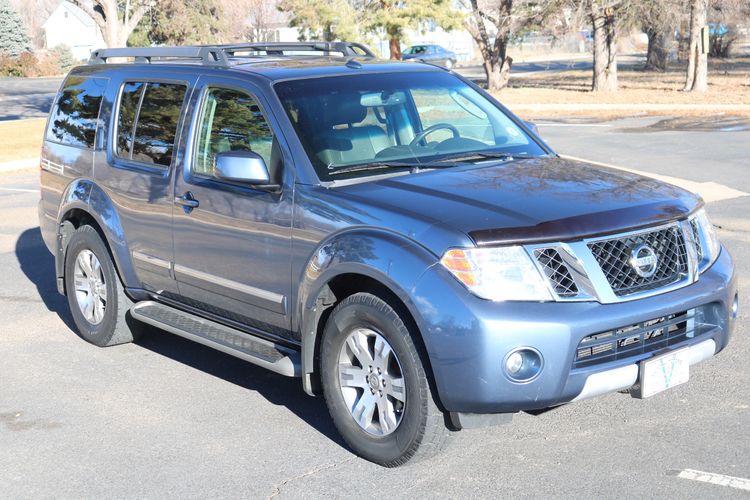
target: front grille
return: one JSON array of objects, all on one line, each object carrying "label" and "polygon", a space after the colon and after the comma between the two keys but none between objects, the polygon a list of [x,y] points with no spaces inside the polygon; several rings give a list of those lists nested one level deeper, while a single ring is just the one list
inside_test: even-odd
[{"label": "front grille", "polygon": [[[624,296],[643,291],[659,288],[677,282],[687,275],[688,269],[688,259],[684,240],[680,227],[676,225],[663,229],[638,233],[620,237],[592,242],[588,244],[616,296]],[[653,275],[646,277],[640,276],[630,264],[631,253],[635,247],[642,244],[646,245],[653,250],[658,260],[656,270]]]},{"label": "front grille", "polygon": [[556,294],[560,297],[573,297],[578,295],[579,291],[577,286],[569,270],[563,261],[558,251],[553,248],[541,248],[534,251],[535,258],[539,262],[544,273],[550,282]]},{"label": "front grille", "polygon": [[591,335],[583,338],[577,348],[573,368],[581,368],[616,360],[622,359],[672,346],[695,336],[699,333],[696,327],[696,309],[691,309],[620,328]]}]

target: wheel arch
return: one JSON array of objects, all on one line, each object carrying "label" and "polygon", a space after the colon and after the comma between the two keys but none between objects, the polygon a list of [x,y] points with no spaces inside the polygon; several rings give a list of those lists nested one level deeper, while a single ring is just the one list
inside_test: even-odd
[{"label": "wheel arch", "polygon": [[[437,262],[437,257],[428,250],[409,238],[382,230],[358,229],[335,235],[320,245],[306,266],[300,286],[297,314],[302,346],[302,363],[303,387],[308,394],[314,395],[320,393],[319,372],[319,349],[323,330],[333,308],[343,299],[355,293],[362,292],[372,293],[386,302],[397,311],[410,330],[414,331],[424,366],[432,379],[432,371],[422,335],[421,316],[418,306],[410,291],[424,271]],[[367,248],[369,252],[351,252],[352,248]]]},{"label": "wheel arch", "polygon": [[90,225],[98,232],[114,263],[117,274],[124,286],[134,286],[137,282],[120,218],[111,200],[104,190],[91,180],[85,179],[80,179],[71,183],[64,193],[59,211],[56,240],[55,263],[58,291],[64,295],[66,291],[63,279],[67,245],[73,232],[83,225]]}]

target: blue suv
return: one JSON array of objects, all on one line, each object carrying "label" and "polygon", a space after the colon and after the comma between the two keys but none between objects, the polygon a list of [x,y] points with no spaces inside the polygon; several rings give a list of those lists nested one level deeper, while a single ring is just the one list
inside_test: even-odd
[{"label": "blue suv", "polygon": [[40,222],[46,244],[55,257],[58,290],[67,297],[80,337],[102,347],[133,341],[149,324],[301,381],[308,395],[323,395],[337,429],[356,454],[388,467],[441,450],[452,431],[505,421],[518,411],[540,410],[618,390],[645,398],[688,380],[692,366],[724,349],[734,328],[738,302],[735,273],[730,255],[719,243],[699,197],[670,185],[632,173],[561,159],[525,124],[479,87],[452,72],[430,65],[376,60],[366,47],[343,42],[100,50],[66,77],[51,110],[42,152]]}]

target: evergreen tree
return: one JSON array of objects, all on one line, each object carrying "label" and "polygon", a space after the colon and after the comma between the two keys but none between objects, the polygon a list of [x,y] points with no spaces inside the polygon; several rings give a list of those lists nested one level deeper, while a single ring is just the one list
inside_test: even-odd
[{"label": "evergreen tree", "polygon": [[0,0],[0,54],[6,54],[12,56],[17,56],[23,52],[31,51],[31,44],[20,16],[11,6],[8,0]]},{"label": "evergreen tree", "polygon": [[149,40],[154,44],[163,45],[208,44],[220,42],[223,25],[221,9],[216,0],[160,0],[152,18],[148,36]]}]

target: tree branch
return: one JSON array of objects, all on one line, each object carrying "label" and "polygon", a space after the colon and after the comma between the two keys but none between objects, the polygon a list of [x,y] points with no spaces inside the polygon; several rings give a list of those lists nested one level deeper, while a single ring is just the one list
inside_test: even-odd
[{"label": "tree branch", "polygon": [[72,0],[72,3],[78,7],[82,10],[93,19],[104,35],[106,28],[106,21],[102,13],[97,11],[88,3],[83,0]]},{"label": "tree branch", "polygon": [[132,33],[135,29],[138,24],[148,11],[151,7],[151,2],[141,2],[134,10],[131,14],[128,22],[124,28],[126,33]]}]

